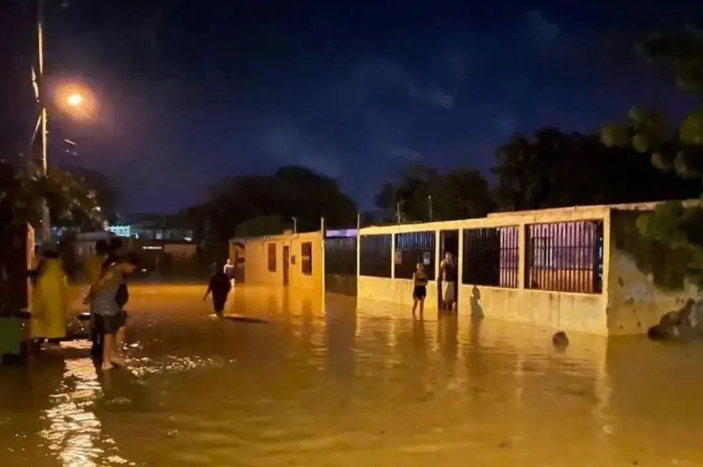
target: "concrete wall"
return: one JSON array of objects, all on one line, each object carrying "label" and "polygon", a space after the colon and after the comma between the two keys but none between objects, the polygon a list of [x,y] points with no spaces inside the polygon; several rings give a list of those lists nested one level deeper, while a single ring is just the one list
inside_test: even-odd
[{"label": "concrete wall", "polygon": [[460,285],[459,312],[474,318],[491,318],[509,321],[547,326],[558,330],[584,332],[601,335],[607,335],[607,322],[605,309],[607,300],[603,294],[584,294],[521,289],[510,289],[482,286]]},{"label": "concrete wall", "polygon": [[679,258],[672,252],[652,242],[644,241],[638,234],[635,223],[641,212],[629,211],[613,211],[610,275],[607,285],[608,293],[608,322],[609,334],[614,335],[639,334],[646,333],[649,328],[659,323],[662,316],[671,311],[679,311],[689,299],[699,300],[700,291],[696,286],[687,282],[684,275],[686,261]]},{"label": "concrete wall", "polygon": [[[286,245],[290,248],[289,275],[289,287],[296,288],[322,290],[323,278],[323,265],[322,234],[318,232],[298,234],[288,234],[254,238],[245,240],[245,280],[248,285],[271,286],[283,286],[284,272],[283,250]],[[302,273],[302,244],[308,242],[312,243],[312,273],[308,275]],[[276,270],[272,272],[268,270],[269,244],[275,245],[276,255]]]},{"label": "concrete wall", "polygon": [[[579,331],[603,335],[608,335],[608,322],[606,312],[609,274],[610,250],[610,206],[595,206],[515,213],[504,213],[492,215],[486,218],[455,221],[363,228],[358,235],[393,234],[427,231],[436,231],[437,241],[435,268],[437,277],[441,252],[440,231],[459,230],[459,256],[457,260],[459,281],[458,310],[460,315],[490,318],[541,325],[568,331]],[[530,224],[577,221],[602,219],[604,233],[603,292],[595,294],[556,292],[525,289],[526,226]],[[478,286],[471,284],[462,284],[463,244],[463,229],[506,227],[518,226],[520,234],[520,263],[517,288],[509,288]],[[358,281],[358,298],[399,303],[410,307],[412,303],[412,284],[411,280],[359,276]],[[433,280],[428,287],[428,296],[425,309],[437,309],[437,285]]]}]

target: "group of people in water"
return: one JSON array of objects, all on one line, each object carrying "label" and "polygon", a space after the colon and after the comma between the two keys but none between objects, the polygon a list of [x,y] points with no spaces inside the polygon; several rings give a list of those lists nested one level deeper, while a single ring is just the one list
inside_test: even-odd
[{"label": "group of people in water", "polygon": [[[440,292],[439,302],[440,310],[451,311],[455,309],[456,299],[456,267],[452,252],[446,252],[444,258],[440,264],[440,278],[438,284],[438,289]],[[416,311],[419,309],[420,318],[422,319],[424,312],[424,303],[427,296],[427,287],[429,280],[423,263],[419,262],[413,275],[413,305],[412,310],[413,318],[417,317]]]},{"label": "group of people in water", "polygon": [[[129,298],[126,278],[136,270],[138,262],[137,256],[130,254],[121,254],[122,241],[116,238],[108,242],[101,240],[96,243],[95,252],[87,262],[86,267],[89,288],[83,302],[89,306],[92,344],[91,355],[100,362],[103,371],[126,365],[120,353],[126,321],[125,306]],[[33,281],[31,335],[35,345],[57,342],[67,337],[67,318],[69,314],[70,302],[68,290],[68,278],[57,251],[49,246],[43,252],[41,258],[31,274]]]}]

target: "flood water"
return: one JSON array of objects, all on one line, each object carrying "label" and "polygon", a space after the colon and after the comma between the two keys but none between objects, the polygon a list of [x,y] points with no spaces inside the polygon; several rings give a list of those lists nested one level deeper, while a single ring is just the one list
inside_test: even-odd
[{"label": "flood water", "polygon": [[48,351],[24,367],[0,367],[0,466],[105,466],[468,466],[703,466],[703,344],[668,345],[639,338],[607,339],[570,334],[571,346],[562,353],[551,348],[551,330],[487,320],[473,325],[467,317],[437,319],[436,312],[427,313],[424,322],[413,322],[408,311],[392,305],[328,296],[324,304],[320,296],[264,289],[237,289],[228,311],[264,318],[267,324],[245,323],[211,318],[209,304],[202,301],[203,287],[133,287],[128,338],[131,368],[100,375],[87,357],[86,342],[65,343],[62,349]]}]

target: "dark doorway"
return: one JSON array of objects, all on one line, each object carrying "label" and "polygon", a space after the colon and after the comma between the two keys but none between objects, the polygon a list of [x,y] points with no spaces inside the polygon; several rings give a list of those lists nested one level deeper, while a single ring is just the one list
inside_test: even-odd
[{"label": "dark doorway", "polygon": [[[453,272],[451,279],[454,285],[454,301],[457,306],[459,302],[458,271],[459,241],[459,231],[457,230],[440,231],[440,266],[445,258],[447,252],[451,253],[453,257]],[[443,276],[441,266],[438,272],[438,304],[441,310],[442,308],[442,286]]]},{"label": "dark doorway", "polygon": [[288,287],[289,283],[289,272],[290,254],[290,250],[289,246],[284,246],[283,249],[283,285]]}]

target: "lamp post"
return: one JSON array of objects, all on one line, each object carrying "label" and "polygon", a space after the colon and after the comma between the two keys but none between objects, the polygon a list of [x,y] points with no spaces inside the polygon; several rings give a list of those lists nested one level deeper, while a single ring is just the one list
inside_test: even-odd
[{"label": "lamp post", "polygon": [[[44,29],[45,15],[44,0],[37,0],[37,73],[33,73],[33,81],[36,100],[39,106],[39,117],[35,130],[35,134],[39,132],[41,150],[40,151],[40,164],[41,174],[44,179],[48,178],[48,151],[47,108],[49,100],[48,95],[49,90],[45,81],[44,58]],[[89,109],[94,109],[95,102],[89,89],[79,85],[73,84],[64,86],[58,92],[58,106],[64,109],[74,109],[80,112],[84,117],[92,118],[91,114],[83,106],[88,105]],[[46,244],[51,241],[51,221],[47,198],[42,199],[42,243]]]},{"label": "lamp post", "polygon": [[[48,176],[48,164],[47,160],[48,146],[47,121],[46,98],[46,89],[44,79],[44,0],[37,0],[37,34],[38,56],[38,83],[35,89],[36,97],[40,107],[39,128],[41,147],[41,173],[45,180]],[[45,196],[42,202],[42,243],[46,244],[51,241],[51,237],[50,214],[47,200]]]}]

